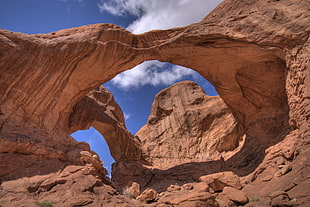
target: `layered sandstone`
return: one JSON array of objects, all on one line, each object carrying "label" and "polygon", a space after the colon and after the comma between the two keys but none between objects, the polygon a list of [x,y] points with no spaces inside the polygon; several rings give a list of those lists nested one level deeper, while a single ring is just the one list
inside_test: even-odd
[{"label": "layered sandstone", "polygon": [[[214,85],[220,96],[228,106],[238,124],[245,129],[246,139],[242,149],[228,160],[178,165],[166,170],[153,169],[142,165],[144,158],[134,137],[122,138],[126,145],[118,144],[119,148],[113,148],[112,154],[119,155],[113,169],[116,181],[120,181],[120,175],[144,176],[142,186],[152,185],[162,190],[169,186],[172,182],[196,182],[200,175],[188,176],[194,169],[202,175],[216,173],[229,170],[244,178],[243,191],[252,196],[256,193],[261,197],[255,206],[286,206],[295,201],[294,205],[306,206],[309,201],[309,179],[307,175],[309,171],[309,151],[307,147],[309,140],[310,83],[309,65],[310,43],[309,39],[310,27],[309,2],[301,0],[270,1],[260,0],[246,1],[226,0],[200,22],[184,27],[161,31],[153,31],[139,35],[134,35],[117,26],[109,24],[91,25],[44,34],[30,35],[0,30],[0,139],[5,147],[1,148],[1,189],[1,195],[6,195],[11,191],[3,188],[7,180],[40,174],[56,173],[71,164],[79,164],[81,156],[80,151],[89,150],[87,145],[78,143],[68,135],[70,118],[76,104],[89,92],[118,74],[146,60],[155,59],[185,66],[197,71]],[[267,195],[270,191],[282,191],[270,197]],[[1,204],[8,197],[0,196]],[[212,203],[214,198],[208,194],[205,198],[209,198]],[[13,192],[11,201],[17,200]],[[32,200],[36,195],[30,194]],[[107,133],[100,124],[103,132]],[[15,205],[5,203],[6,206]]]},{"label": "layered sandstone", "polygon": [[117,161],[122,160],[136,160],[141,161],[144,159],[140,141],[126,129],[123,112],[120,107],[115,101],[112,94],[106,89],[102,85],[96,89],[90,92],[78,102],[73,106],[73,109],[69,117],[68,128],[68,133],[70,134],[76,131],[76,130],[87,129],[92,126],[103,135],[108,145],[111,152],[112,157]]},{"label": "layered sandstone", "polygon": [[[6,206],[25,206],[29,207],[44,206],[61,206],[65,207],[80,206],[105,206],[109,207],[118,206],[139,206],[142,204],[137,201],[129,199],[119,194],[111,185],[111,183],[108,178],[97,177],[96,169],[89,165],[81,166],[69,165],[57,173],[53,173],[29,177],[20,178],[16,180],[8,181],[1,184],[0,197],[1,205]],[[42,205],[35,204],[37,203]]]},{"label": "layered sandstone", "polygon": [[[256,124],[269,126],[274,124],[283,122],[284,126],[288,124],[288,107],[286,89],[286,77],[294,78],[294,85],[291,81],[287,82],[289,88],[296,88],[296,83],[304,80],[304,70],[295,75],[296,64],[306,68],[308,31],[308,16],[306,11],[309,6],[307,2],[299,1],[294,3],[273,1],[255,1],[244,4],[237,1],[226,1],[199,23],[187,27],[161,31],[155,31],[139,35],[133,35],[121,28],[111,24],[99,24],[59,31],[49,34],[28,35],[1,30],[2,51],[1,56],[1,118],[2,134],[20,131],[24,134],[41,139],[46,145],[51,146],[55,145],[55,139],[59,139],[55,147],[62,148],[66,145],[75,145],[71,138],[63,139],[64,133],[67,129],[69,117],[74,105],[91,90],[113,77],[118,73],[149,59],[157,59],[189,67],[197,71],[213,83],[221,97],[230,108],[240,124],[246,126],[249,132],[256,130]],[[290,124],[300,128],[303,117],[298,115],[302,112],[297,109],[306,106],[307,99],[302,98],[307,91],[298,86],[299,93],[287,88],[290,104],[297,100],[297,104],[292,105]],[[256,146],[263,145],[268,146],[280,140],[271,135]],[[35,82],[37,91],[29,84],[24,83]]]},{"label": "layered sandstone", "polygon": [[202,162],[222,159],[229,153],[238,147],[243,135],[243,131],[231,113],[227,106],[220,97],[213,97],[206,95],[202,88],[195,83],[190,81],[184,81],[176,84],[168,88],[163,90],[157,94],[152,105],[151,113],[148,119],[148,123],[136,133],[142,142],[144,150],[152,162],[152,166],[161,169],[167,169],[174,166],[190,162]]}]

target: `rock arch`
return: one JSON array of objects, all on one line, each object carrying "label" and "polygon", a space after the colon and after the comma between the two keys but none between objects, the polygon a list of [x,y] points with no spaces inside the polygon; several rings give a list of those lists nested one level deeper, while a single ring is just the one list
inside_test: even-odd
[{"label": "rock arch", "polygon": [[112,94],[102,86],[101,86],[91,91],[73,106],[73,110],[69,117],[68,125],[69,133],[70,134],[78,130],[86,129],[92,126],[103,135],[109,147],[113,158],[118,161],[129,160],[146,161],[141,148],[140,149],[141,144],[140,140],[130,133],[126,128],[123,113],[119,105],[115,102]]},{"label": "rock arch", "polygon": [[[290,126],[294,128],[300,128],[306,120],[300,112],[309,106],[308,91],[298,87],[296,83],[310,84],[305,81],[309,47],[309,26],[305,22],[309,22],[309,15],[295,15],[294,10],[306,14],[307,2],[299,1],[273,2],[253,1],[244,5],[236,0],[230,0],[223,3],[200,22],[184,27],[160,31],[153,31],[136,36],[117,26],[109,24],[99,24],[64,30],[46,34],[29,35],[0,30],[1,53],[0,60],[0,104],[0,119],[1,137],[13,132],[38,139],[44,145],[70,153],[77,145],[73,139],[64,139],[70,131],[68,121],[74,105],[90,91],[118,74],[146,60],[155,59],[176,64],[194,69],[212,83],[240,123],[250,134],[249,144],[260,151],[283,138]],[[119,160],[131,157],[126,153],[120,156]],[[249,163],[236,163],[236,166],[242,166]],[[286,20],[285,25],[280,22]],[[298,34],[293,36],[292,31]],[[302,66],[298,68],[297,63]]]}]

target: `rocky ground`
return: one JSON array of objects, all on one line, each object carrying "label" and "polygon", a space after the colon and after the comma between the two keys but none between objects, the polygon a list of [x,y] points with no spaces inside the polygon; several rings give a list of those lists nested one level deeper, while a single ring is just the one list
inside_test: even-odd
[{"label": "rocky ground", "polygon": [[[20,206],[196,206],[310,206],[309,174],[310,102],[309,42],[310,26],[310,2],[302,0],[254,0],[248,1],[226,0],[200,22],[184,27],[135,35],[115,25],[107,24],[90,25],[44,34],[29,35],[0,29],[0,207]],[[148,122],[136,135],[130,134],[124,124],[123,114],[110,93],[100,85],[121,72],[151,58],[188,67],[198,72],[214,85],[220,97],[207,97],[196,84],[191,82],[180,83],[164,90],[156,96]],[[95,127],[106,138],[115,162],[113,166],[112,181],[108,178],[98,155],[90,150],[87,143],[77,143],[69,134],[76,130],[84,129],[90,126]]]}]

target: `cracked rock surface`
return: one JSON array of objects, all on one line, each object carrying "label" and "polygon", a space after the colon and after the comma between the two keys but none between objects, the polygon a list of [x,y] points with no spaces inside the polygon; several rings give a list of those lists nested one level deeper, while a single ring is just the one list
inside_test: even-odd
[{"label": "cracked rock surface", "polygon": [[[241,205],[252,206],[305,206],[309,205],[309,153],[310,79],[309,66],[310,42],[309,38],[310,30],[310,2],[303,0],[253,0],[249,1],[225,0],[200,22],[184,27],[165,30],[157,30],[138,35],[134,35],[122,28],[111,24],[97,24],[62,30],[47,34],[23,34],[0,29],[0,182],[0,206],[34,206],[36,201],[50,200],[54,202],[53,195],[59,197],[62,206],[97,206],[102,204],[132,206],[154,205],[127,198],[118,194],[119,187],[125,186],[121,179],[123,174],[133,177],[130,181],[139,183],[142,192],[147,188],[151,188],[158,193],[159,198],[152,201],[156,203],[169,186],[199,182],[199,177],[228,171],[232,172],[241,179],[241,191],[248,197],[249,203]],[[228,158],[209,160],[179,164],[179,159],[173,167],[159,161],[155,148],[143,146],[143,141],[126,131],[121,114],[109,95],[103,96],[97,94],[106,91],[97,87],[121,73],[147,60],[154,59],[188,67],[198,72],[214,85],[219,95],[230,111],[236,123],[245,135],[244,144],[240,150]],[[111,152],[116,161],[113,167],[112,184],[105,177],[105,172],[87,162],[81,163],[81,151],[91,151],[86,143],[77,143],[68,133],[93,125],[107,137]],[[170,199],[173,203],[161,204],[171,206],[235,205],[235,200],[241,198],[240,193],[235,191],[236,197],[219,196],[222,192],[196,192],[194,197],[186,194],[187,201]],[[148,124],[154,125],[174,115],[170,108],[160,107],[151,114]],[[100,112],[95,115],[91,110],[79,117],[74,113],[82,113],[79,107],[79,103],[97,107]],[[60,175],[73,165],[77,170],[64,178]],[[192,103],[198,104],[201,100],[194,99]],[[134,179],[142,176],[141,183]],[[192,127],[193,123],[182,125]],[[168,154],[165,149],[163,156]]]}]

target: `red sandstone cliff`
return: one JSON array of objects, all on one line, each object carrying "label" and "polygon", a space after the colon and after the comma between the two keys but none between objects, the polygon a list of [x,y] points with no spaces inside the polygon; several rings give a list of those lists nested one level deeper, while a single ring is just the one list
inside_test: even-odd
[{"label": "red sandstone cliff", "polygon": [[[241,189],[249,198],[258,197],[259,201],[245,204],[249,206],[307,206],[309,202],[309,139],[310,87],[309,60],[310,48],[309,37],[310,29],[309,2],[301,0],[258,0],[248,1],[226,0],[200,22],[186,27],[160,31],[153,31],[139,35],[134,35],[116,25],[104,24],[91,25],[45,34],[30,35],[0,30],[0,115],[1,163],[0,174],[1,178],[0,199],[2,206],[20,206],[21,202],[29,202],[29,207],[37,200],[43,199],[46,191],[60,192],[64,182],[71,183],[58,178],[71,165],[76,165],[78,174],[81,157],[91,167],[90,171],[86,164],[80,172],[100,180],[86,189],[78,188],[90,200],[81,205],[94,205],[112,201],[114,197],[105,196],[105,200],[97,200],[102,191],[94,191],[96,185],[103,186],[105,182],[104,173],[96,168],[97,157],[82,151],[89,151],[88,146],[82,143],[78,143],[68,135],[70,131],[70,117],[77,103],[89,92],[121,72],[149,59],[155,59],[185,66],[197,71],[212,83],[240,126],[244,129],[246,140],[241,150],[225,161],[199,162],[191,165],[183,164],[164,170],[144,166],[145,161],[141,147],[132,136],[120,139],[120,143],[112,152],[117,158],[113,171],[115,184],[121,184],[121,175],[144,176],[141,184],[144,188],[151,186],[162,191],[172,182],[193,183],[196,194],[188,198],[191,187],[181,185],[181,191],[175,194],[187,199],[183,200],[171,199],[173,195],[168,193],[166,199],[161,201],[169,205],[204,205],[217,206],[228,201],[244,203],[245,201],[239,193],[235,192],[236,197],[228,198],[234,190],[222,186],[236,188],[240,185],[229,185],[236,177],[220,181],[218,176],[212,174],[231,170],[241,178]],[[46,181],[35,175],[47,175],[52,172],[53,182]],[[120,196],[116,202],[121,203],[137,202]],[[193,176],[188,176],[193,169],[200,173]],[[153,192],[149,189],[142,197],[146,197]],[[169,191],[175,192],[178,187],[172,186]],[[200,176],[209,175],[214,177],[206,179]],[[203,186],[197,187],[196,183],[207,183]],[[96,124],[97,117],[93,117],[92,123]],[[71,199],[71,193],[63,201]],[[93,178],[87,177],[86,182]],[[219,183],[223,188],[217,188]]]},{"label": "red sandstone cliff", "polygon": [[218,160],[230,153],[238,147],[243,135],[243,131],[237,123],[227,106],[219,97],[213,97],[207,96],[203,90],[194,82],[186,81],[174,85],[168,88],[163,90],[157,94],[153,103],[151,113],[148,119],[148,123],[137,132],[137,136],[141,139],[145,151],[152,162],[152,166],[163,170],[171,167],[190,162],[200,162]]}]

